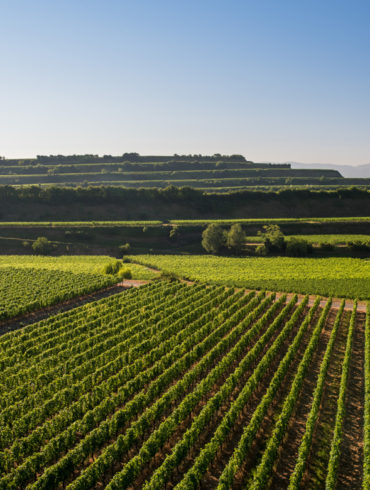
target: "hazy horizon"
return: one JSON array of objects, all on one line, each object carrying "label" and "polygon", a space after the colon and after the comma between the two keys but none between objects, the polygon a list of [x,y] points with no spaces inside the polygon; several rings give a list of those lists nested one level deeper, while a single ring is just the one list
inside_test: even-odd
[{"label": "hazy horizon", "polygon": [[0,0],[2,26],[0,96],[0,155],[9,158],[30,158],[38,154],[122,154],[126,149],[144,154],[242,154],[255,162],[329,162],[338,165],[361,165],[370,163],[370,32],[368,25],[370,2],[335,0],[272,1],[210,0],[181,2],[140,0],[136,2],[108,0],[49,2],[45,0],[15,0],[11,2]]}]

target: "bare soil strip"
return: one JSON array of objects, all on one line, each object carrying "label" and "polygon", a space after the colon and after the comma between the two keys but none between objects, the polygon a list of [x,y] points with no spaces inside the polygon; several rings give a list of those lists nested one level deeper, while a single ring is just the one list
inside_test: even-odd
[{"label": "bare soil strip", "polygon": [[364,407],[364,331],[366,316],[361,313],[357,315],[350,366],[346,397],[346,413],[343,426],[343,440],[340,448],[341,454],[338,471],[337,487],[341,489],[361,489],[362,485],[363,463],[363,439]]}]

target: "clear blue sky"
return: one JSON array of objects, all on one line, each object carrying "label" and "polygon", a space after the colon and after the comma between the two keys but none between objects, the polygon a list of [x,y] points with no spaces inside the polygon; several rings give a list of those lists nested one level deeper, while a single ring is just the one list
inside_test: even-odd
[{"label": "clear blue sky", "polygon": [[53,153],[79,153],[120,154],[127,151],[136,151],[142,154],[205,153],[240,153],[255,161],[290,161],[359,164],[370,162],[370,0],[364,0],[166,0],[0,0],[0,156],[22,157]]}]

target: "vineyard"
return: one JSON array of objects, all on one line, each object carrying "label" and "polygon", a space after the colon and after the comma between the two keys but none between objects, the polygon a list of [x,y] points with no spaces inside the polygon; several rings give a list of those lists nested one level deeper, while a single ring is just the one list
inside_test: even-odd
[{"label": "vineyard", "polygon": [[369,488],[370,474],[370,391],[370,333],[369,316],[354,302],[349,310],[344,301],[337,308],[328,300],[280,296],[258,292],[247,293],[223,287],[157,281],[70,310],[0,337],[0,447],[0,489],[105,488],[185,489],[200,488],[336,488]]},{"label": "vineyard", "polygon": [[117,282],[113,276],[105,276],[98,274],[76,273],[56,270],[56,271],[32,268],[0,267],[0,320],[8,318],[24,313],[30,312],[71,298],[77,296],[83,295],[111,285]]},{"label": "vineyard", "polygon": [[[43,308],[78,296],[85,295],[118,283],[118,278],[112,275],[103,274],[103,266],[112,262],[112,258],[104,256],[69,256],[51,257],[6,255],[0,257],[0,320],[2,320]],[[136,264],[130,264],[130,270],[134,279],[153,279],[157,274],[143,266]]]},{"label": "vineyard", "polygon": [[211,282],[222,285],[243,287],[250,289],[259,289],[307,294],[318,294],[324,296],[342,297],[358,299],[370,299],[370,261],[366,259],[343,257],[317,258],[273,257],[241,257],[198,255],[132,255],[131,260],[166,271],[191,280],[206,282]]}]

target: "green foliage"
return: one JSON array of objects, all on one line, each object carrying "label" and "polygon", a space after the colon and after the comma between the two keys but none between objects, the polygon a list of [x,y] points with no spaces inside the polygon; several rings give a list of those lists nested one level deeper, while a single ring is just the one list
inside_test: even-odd
[{"label": "green foliage", "polygon": [[242,226],[238,223],[232,225],[227,235],[227,247],[231,250],[236,253],[241,253],[243,250],[245,243],[245,233],[242,228]]},{"label": "green foliage", "polygon": [[179,226],[177,225],[173,225],[170,230],[169,237],[170,239],[175,240],[179,237],[180,233]]},{"label": "green foliage", "polygon": [[368,303],[367,307],[365,329],[365,363],[364,367],[365,371],[364,375],[365,381],[364,413],[364,465],[363,488],[366,489],[370,488],[370,303]]},{"label": "green foliage", "polygon": [[333,243],[327,242],[321,242],[319,246],[320,250],[328,252],[333,251],[335,248]]},{"label": "green foliage", "polygon": [[222,251],[226,244],[226,238],[225,233],[222,227],[216,223],[212,223],[202,232],[202,247],[209,253],[217,254]]},{"label": "green foliage", "polygon": [[179,276],[201,281],[253,289],[259,289],[316,294],[326,296],[370,299],[370,261],[357,258],[340,257],[320,258],[270,257],[217,257],[208,255],[138,255],[129,257],[137,262],[175,273]]},{"label": "green foliage", "polygon": [[370,241],[368,240],[357,240],[353,241],[350,241],[348,244],[349,248],[354,251],[357,252],[366,252],[370,250]]},{"label": "green foliage", "polygon": [[118,273],[122,267],[123,266],[122,261],[118,260],[114,260],[116,261],[112,261],[104,265],[103,270],[103,272],[104,274],[113,275]]},{"label": "green foliage", "polygon": [[54,247],[53,243],[50,241],[45,237],[39,237],[33,242],[32,247],[33,251],[37,254],[42,255],[47,255],[51,253],[53,251]]},{"label": "green foliage", "polygon": [[301,441],[299,448],[298,455],[294,470],[290,477],[289,490],[295,490],[300,487],[301,482],[311,447],[312,439],[319,413],[323,391],[325,385],[327,372],[329,367],[333,350],[341,320],[345,304],[343,299],[338,311],[328,344],[327,345],[314,392],[312,406],[306,422],[305,432]]},{"label": "green foliage", "polygon": [[329,490],[334,490],[336,486],[337,473],[339,464],[339,460],[341,452],[341,444],[343,436],[343,428],[345,413],[345,400],[348,383],[350,364],[352,352],[352,348],[355,325],[356,316],[357,302],[355,301],[352,312],[350,324],[347,336],[345,355],[343,360],[341,377],[339,395],[337,402],[337,410],[333,435],[328,466],[328,470],[325,484],[325,488]]},{"label": "green foliage", "polygon": [[[182,282],[155,281],[139,288],[135,288],[92,302],[0,336],[0,384],[2,388],[0,420],[0,487],[46,489],[64,486],[74,490],[99,487],[103,482],[107,490],[136,487],[140,478],[140,488],[154,490],[176,486],[180,490],[194,490],[205,484],[204,476],[215,458],[222,458],[223,470],[218,482],[218,489],[235,488],[234,476],[241,470],[260,434],[268,436],[267,444],[262,446],[262,463],[241,476],[255,478],[251,488],[265,488],[277,457],[284,458],[282,445],[304,383],[313,383],[312,364],[320,361],[323,347],[334,311],[329,300],[323,309],[320,296],[312,304],[308,296],[299,299],[295,294],[289,301],[286,296],[202,284],[188,285]],[[323,387],[334,342],[345,343],[338,332],[343,302],[325,352],[317,382],[319,392]],[[184,461],[192,461],[183,472],[177,471]],[[342,372],[348,368],[348,343]],[[320,407],[320,397],[315,389],[314,405]],[[365,338],[368,344],[368,321]],[[202,434],[210,435],[204,441]]]},{"label": "green foliage", "polygon": [[283,253],[285,249],[285,241],[284,236],[279,226],[275,224],[269,224],[263,226],[263,231],[258,233],[262,238],[264,247],[266,254],[275,253]]},{"label": "green foliage", "polygon": [[[121,187],[120,182],[116,182],[116,186],[99,184],[95,186],[87,185],[83,188],[80,183],[75,187],[62,187],[57,185],[12,187],[8,185],[0,186],[1,215],[3,220],[40,221],[46,214],[53,217],[53,221],[88,220],[100,220],[109,213],[111,219],[120,220],[123,208],[126,215],[134,219],[172,220],[175,212],[177,218],[201,218],[206,209],[207,215],[216,219],[228,218],[232,216],[241,218],[247,214],[251,216],[264,216],[268,218],[281,217],[292,218],[302,216],[309,208],[311,215],[318,217],[325,213],[326,216],[362,216],[369,207],[370,194],[368,190],[355,188],[340,188],[331,190],[291,189],[274,191],[268,186],[266,190],[254,189],[235,192],[205,193],[202,188],[197,190],[188,186],[201,184],[197,179],[193,181],[177,181],[178,187],[152,188],[153,183],[146,181],[146,188],[129,188]],[[57,174],[53,179],[60,179],[61,175]],[[123,173],[116,173],[120,179]],[[59,205],[67,202],[70,206]],[[168,186],[165,180],[162,184]],[[130,186],[136,184],[131,181]]]},{"label": "green foliage", "polygon": [[132,279],[132,274],[131,269],[130,269],[126,267],[123,267],[118,271],[117,276],[120,279]]},{"label": "green foliage", "polygon": [[129,243],[125,243],[125,244],[119,246],[118,249],[119,247],[119,252],[123,255],[127,254],[130,250],[131,247]]},{"label": "green foliage", "polygon": [[286,253],[288,256],[299,257],[303,257],[307,255],[308,253],[312,252],[312,247],[306,240],[297,238],[290,238],[286,243]]},{"label": "green foliage", "polygon": [[8,318],[42,308],[76,296],[88,293],[107,286],[113,283],[112,279],[98,274],[78,273],[43,269],[29,268],[0,267],[0,319]]}]

